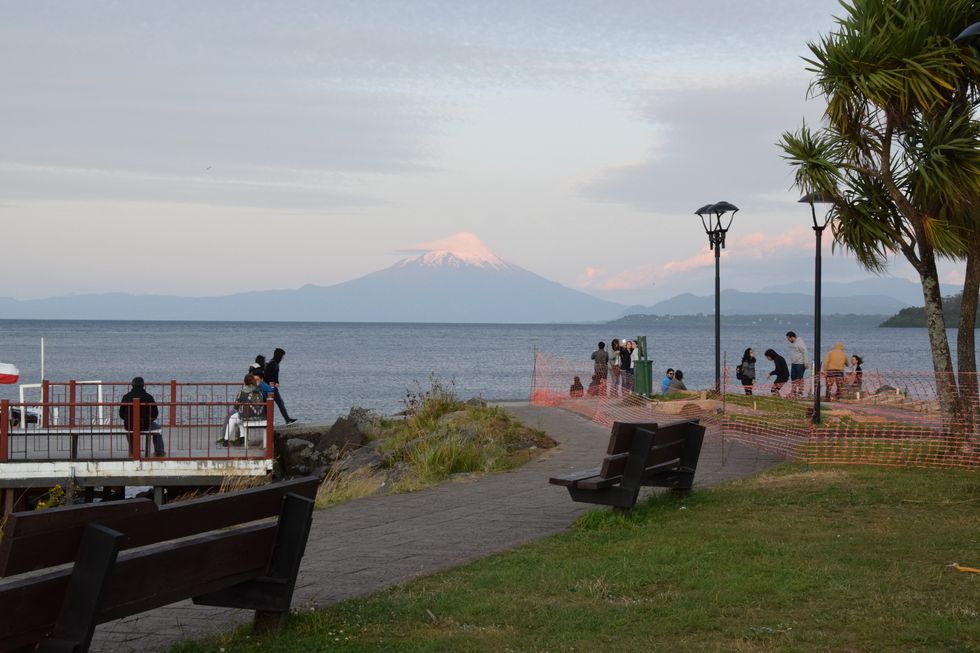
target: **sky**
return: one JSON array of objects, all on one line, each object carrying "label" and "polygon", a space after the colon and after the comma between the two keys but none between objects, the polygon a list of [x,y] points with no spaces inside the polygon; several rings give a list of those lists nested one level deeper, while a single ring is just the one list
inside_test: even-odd
[{"label": "sky", "polygon": [[[23,299],[94,292],[158,293],[195,296],[338,283],[375,271],[461,232],[474,234],[499,258],[571,287],[622,303],[648,303],[683,292],[712,293],[713,259],[694,209],[723,199],[739,206],[722,262],[722,287],[754,290],[789,281],[812,284],[814,241],[809,215],[775,144],[782,132],[820,121],[822,102],[807,99],[806,43],[833,29],[837,0],[576,1],[244,1],[64,2],[0,0],[0,221],[4,226],[4,267],[13,278],[0,295]],[[825,242],[824,279],[844,282],[869,275]],[[941,271],[948,283],[961,280],[960,267],[947,263]],[[916,279],[909,265],[897,261],[889,274]]]}]

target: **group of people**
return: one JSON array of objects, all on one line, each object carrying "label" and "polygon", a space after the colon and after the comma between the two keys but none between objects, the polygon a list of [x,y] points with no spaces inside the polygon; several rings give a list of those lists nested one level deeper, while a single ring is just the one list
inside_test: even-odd
[{"label": "group of people", "polygon": [[634,370],[640,356],[640,352],[636,342],[632,340],[613,338],[608,350],[604,341],[600,341],[591,356],[594,371],[588,388],[583,387],[580,377],[575,375],[569,391],[570,397],[596,396],[608,394],[613,397],[618,397],[620,393],[629,394],[634,387]]},{"label": "group of people", "polygon": [[[764,357],[774,365],[774,369],[768,373],[767,378],[775,377],[771,386],[771,394],[779,396],[787,380],[792,383],[790,397],[801,397],[805,395],[804,380],[805,371],[810,367],[809,355],[805,342],[792,330],[785,334],[788,344],[789,364],[784,357],[771,348],[764,351]],[[831,400],[832,386],[835,390],[834,397],[840,399],[845,388],[852,392],[860,391],[862,382],[862,357],[855,355],[848,358],[841,343],[837,342],[835,346],[827,355],[824,364],[826,399]],[[757,379],[755,351],[750,347],[744,351],[741,361],[736,369],[736,377],[742,384],[746,395],[752,395],[752,391]],[[852,371],[845,377],[846,367],[851,367]]]},{"label": "group of people", "polygon": [[285,406],[279,381],[280,364],[286,353],[282,348],[275,348],[272,359],[267,361],[264,355],[257,355],[244,377],[243,384],[235,403],[235,408],[228,416],[223,435],[216,443],[226,447],[244,442],[240,432],[243,420],[262,419],[266,417],[265,401],[272,392],[275,403],[287,425],[298,421],[289,416]]},{"label": "group of people", "polygon": [[[280,364],[286,354],[282,348],[276,348],[271,360],[267,361],[264,355],[258,355],[250,366],[243,380],[243,386],[236,400],[234,410],[229,414],[223,436],[218,443],[228,447],[230,442],[238,444],[242,437],[232,438],[238,431],[242,420],[265,418],[265,402],[269,394],[273,392],[274,400],[287,425],[298,421],[289,416],[284,403],[279,378]],[[151,434],[155,457],[166,457],[165,443],[158,422],[159,410],[154,397],[146,391],[144,377],[138,376],[132,379],[130,390],[121,399],[119,415],[129,435],[129,456],[133,455],[133,437],[137,424],[133,414],[133,401],[139,401],[140,407],[138,419],[139,432]]]}]

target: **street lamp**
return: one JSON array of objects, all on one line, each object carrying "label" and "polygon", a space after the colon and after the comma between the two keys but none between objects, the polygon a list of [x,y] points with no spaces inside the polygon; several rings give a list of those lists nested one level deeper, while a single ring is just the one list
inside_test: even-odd
[{"label": "street lamp", "polygon": [[815,257],[815,302],[814,306],[815,322],[813,369],[812,375],[814,398],[814,410],[812,420],[814,424],[819,424],[821,419],[820,391],[821,345],[821,286],[822,266],[821,245],[822,233],[829,223],[832,206],[827,211],[822,221],[818,221],[815,211],[815,204],[833,204],[833,197],[827,194],[818,192],[812,192],[801,198],[798,203],[806,203],[810,205],[816,244]]},{"label": "street lamp", "polygon": [[[715,392],[721,394],[720,311],[720,250],[724,248],[726,235],[736,213],[740,209],[729,202],[722,201],[714,204],[706,205],[700,208],[695,212],[700,218],[709,240],[709,247],[714,250],[715,258]],[[723,226],[722,215],[731,212],[728,223]]]},{"label": "street lamp", "polygon": [[974,44],[980,43],[980,22],[977,22],[968,27],[955,38],[954,42],[961,45]]}]

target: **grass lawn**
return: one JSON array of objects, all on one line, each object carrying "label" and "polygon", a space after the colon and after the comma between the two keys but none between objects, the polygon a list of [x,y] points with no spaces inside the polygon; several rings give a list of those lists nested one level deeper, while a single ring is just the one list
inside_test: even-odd
[{"label": "grass lawn", "polygon": [[787,465],[758,477],[695,493],[685,500],[661,494],[626,516],[602,509],[586,513],[569,532],[447,572],[429,576],[379,594],[294,617],[286,634],[255,639],[244,630],[220,639],[178,647],[182,653],[202,651],[415,651],[628,651],[980,651],[980,574],[955,571],[949,563],[980,568],[980,477],[977,473],[852,467],[836,468]]}]

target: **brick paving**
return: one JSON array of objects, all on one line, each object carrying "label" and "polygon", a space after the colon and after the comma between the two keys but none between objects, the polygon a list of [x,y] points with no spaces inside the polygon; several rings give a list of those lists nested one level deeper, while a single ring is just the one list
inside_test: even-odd
[{"label": "brick paving", "polygon": [[[596,507],[572,502],[564,488],[547,484],[549,476],[596,465],[605,452],[609,429],[565,410],[514,403],[503,406],[527,425],[542,429],[558,441],[559,446],[515,471],[473,479],[464,479],[415,493],[359,499],[316,512],[293,603],[294,609],[305,610],[372,593],[422,575],[443,570],[565,530],[583,512]],[[223,632],[252,619],[249,611],[197,606],[185,601],[148,613],[98,626],[91,650],[118,653],[155,653],[185,639],[197,639]],[[706,486],[753,474],[782,460],[737,443],[726,442],[709,432],[702,449],[695,485]]]}]

